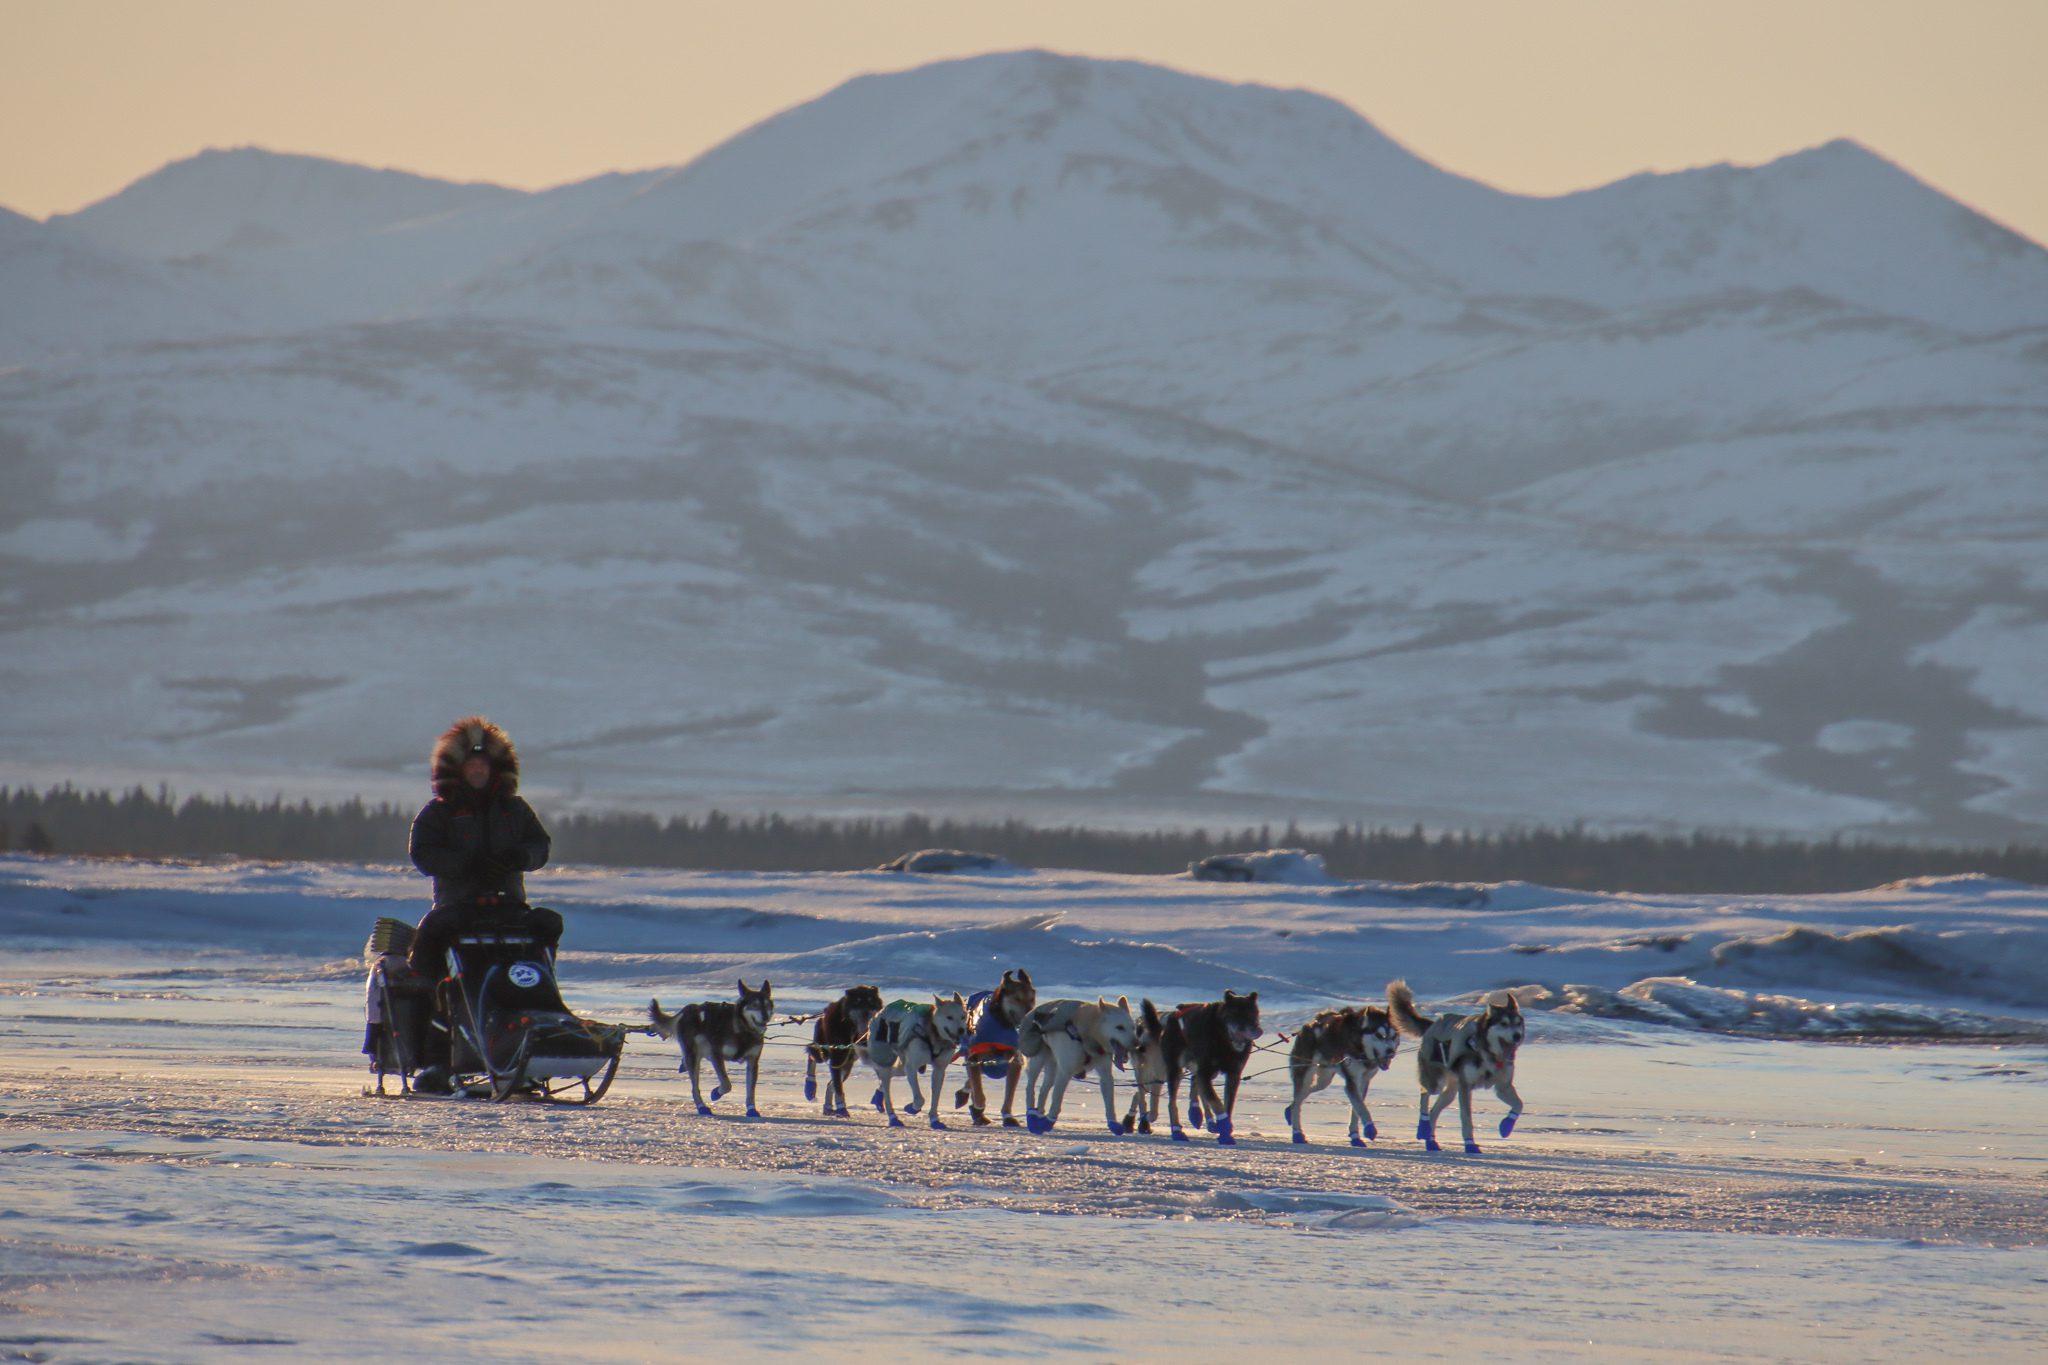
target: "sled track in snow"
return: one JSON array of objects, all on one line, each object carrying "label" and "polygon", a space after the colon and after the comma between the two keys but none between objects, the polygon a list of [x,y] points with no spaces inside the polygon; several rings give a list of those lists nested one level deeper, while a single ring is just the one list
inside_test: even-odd
[{"label": "sled track in snow", "polygon": [[168,1142],[238,1142],[408,1149],[431,1154],[490,1153],[859,1180],[877,1187],[904,1206],[1143,1218],[1192,1216],[1269,1220],[1288,1216],[1255,1208],[1260,1192],[1312,1192],[1385,1198],[1418,1218],[1494,1219],[1630,1229],[1667,1229],[2026,1246],[2048,1245],[2048,1207],[2038,1182],[1950,1166],[1901,1169],[1772,1156],[1708,1161],[1652,1150],[1616,1151],[1591,1134],[1543,1130],[1539,1115],[1481,1157],[1424,1154],[1409,1137],[1411,1108],[1387,1104],[1382,1127],[1403,1130],[1363,1151],[1346,1148],[1337,1104],[1310,1131],[1322,1140],[1305,1148],[1242,1121],[1239,1146],[1107,1135],[1093,1113],[1041,1138],[1013,1130],[968,1128],[963,1112],[951,1132],[886,1129],[872,1112],[829,1122],[802,1106],[764,1097],[764,1119],[700,1118],[672,1097],[617,1092],[593,1108],[453,1100],[363,1099],[355,1072],[269,1077],[255,1073],[177,1075],[84,1070],[11,1076],[0,1081],[0,1147],[9,1135],[120,1132]]}]

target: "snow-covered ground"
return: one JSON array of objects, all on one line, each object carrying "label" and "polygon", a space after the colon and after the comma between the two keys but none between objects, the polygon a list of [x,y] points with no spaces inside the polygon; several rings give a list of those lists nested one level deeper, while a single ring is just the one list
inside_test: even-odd
[{"label": "snow-covered ground", "polygon": [[[1412,1043],[1372,1091],[1378,1142],[1346,1147],[1341,1100],[1309,1103],[1306,1147],[1288,1143],[1281,1049],[1259,1054],[1239,1107],[1239,1146],[1108,1135],[1093,1091],[1076,1095],[1053,1135],[970,1128],[888,1130],[871,1110],[823,1121],[801,1097],[799,1026],[774,1030],[758,1120],[695,1117],[669,1045],[634,1036],[614,1090],[592,1109],[363,1098],[360,945],[376,915],[416,915],[421,882],[400,868],[93,862],[0,856],[0,1190],[0,1358],[65,1361],[410,1356],[559,1361],[789,1356],[1229,1359],[1251,1351],[1523,1360],[2031,1359],[2048,1330],[2048,1012],[2039,999],[2048,890],[1970,878],[1808,898],[1611,896],[1516,885],[1237,884],[1025,870],[953,876],[548,872],[535,889],[569,918],[564,993],[589,1016],[633,1022],[648,999],[710,998],[767,975],[783,1012],[804,1013],[859,980],[893,995],[980,987],[1022,965],[1052,994],[1148,995],[1163,1003],[1259,989],[1270,1043],[1323,1003],[1370,1001],[1404,975],[1430,1007],[1513,985],[1532,1008],[1521,1126],[1478,1157],[1424,1154],[1413,1138]],[[1787,1036],[1910,1038],[1912,1046],[1790,1041]],[[1500,1106],[1480,1100],[1487,1138]]]}]

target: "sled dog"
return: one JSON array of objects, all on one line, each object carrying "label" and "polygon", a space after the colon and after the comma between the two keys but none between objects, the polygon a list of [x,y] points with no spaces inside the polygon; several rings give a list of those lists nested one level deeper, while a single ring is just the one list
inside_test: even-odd
[{"label": "sled dog", "polygon": [[823,1112],[826,1116],[848,1116],[844,1085],[857,1059],[856,1050],[873,1017],[881,1012],[883,1006],[878,989],[870,984],[851,987],[841,997],[827,1005],[814,1022],[813,1041],[808,1046],[804,1093],[807,1100],[817,1099],[817,1074],[820,1063],[825,1064],[827,1074]]},{"label": "sled dog", "polygon": [[1284,1115],[1291,1124],[1294,1143],[1306,1143],[1301,1114],[1306,1100],[1341,1075],[1351,1107],[1350,1138],[1352,1146],[1364,1146],[1378,1134],[1364,1097],[1374,1076],[1390,1067],[1400,1039],[1387,1009],[1375,1006],[1334,1008],[1321,1011],[1298,1031],[1288,1057],[1293,1099]]},{"label": "sled dog", "polygon": [[1510,1135],[1524,1106],[1513,1084],[1516,1053],[1525,1036],[1524,1018],[1513,995],[1489,1001],[1482,1012],[1472,1015],[1444,1013],[1430,1019],[1416,1012],[1414,997],[1405,981],[1395,981],[1387,989],[1392,1018],[1402,1031],[1419,1038],[1417,1057],[1421,1097],[1417,1136],[1430,1152],[1441,1150],[1435,1136],[1436,1119],[1453,1098],[1458,1100],[1465,1153],[1479,1154],[1473,1131],[1471,1095],[1475,1087],[1489,1086],[1510,1108],[1498,1127],[1503,1139]]},{"label": "sled dog", "polygon": [[718,1080],[709,1097],[716,1101],[733,1089],[724,1064],[729,1059],[743,1059],[746,1064],[746,1116],[760,1117],[755,1103],[760,1061],[766,1030],[773,1013],[772,987],[765,978],[757,991],[748,987],[744,980],[738,981],[738,1002],[713,1001],[690,1004],[669,1015],[662,1010],[657,999],[650,1001],[649,1018],[658,1035],[677,1041],[683,1057],[678,1069],[689,1074],[698,1114],[708,1116],[712,1112],[700,1087],[699,1062],[709,1058]]},{"label": "sled dog", "polygon": [[[1182,1004],[1163,1021],[1162,1050],[1168,1084],[1170,1135],[1175,1140],[1188,1141],[1180,1123],[1179,1076],[1187,1073],[1189,1122],[1202,1125],[1204,1117],[1221,1144],[1234,1146],[1233,1111],[1243,1071],[1261,1031],[1256,992],[1240,994],[1226,990],[1222,1001]],[[1219,1100],[1213,1081],[1219,1073],[1225,1077],[1225,1094]]]},{"label": "sled dog", "polygon": [[892,1081],[899,1068],[909,1080],[911,1099],[904,1111],[914,1115],[926,1106],[919,1076],[929,1066],[933,1085],[928,1121],[934,1129],[946,1128],[938,1113],[946,1066],[952,1061],[966,1029],[966,1005],[957,991],[951,998],[934,997],[930,1004],[899,999],[892,1002],[870,1021],[863,1053],[878,1076],[879,1084],[872,1101],[877,1110],[887,1115],[890,1127],[904,1126],[893,1105]]},{"label": "sled dog", "polygon": [[1149,998],[1141,1000],[1135,1017],[1136,1037],[1131,1056],[1132,1102],[1124,1121],[1127,1130],[1150,1135],[1160,1112],[1162,1090],[1170,1079],[1163,1051],[1164,1021],[1155,1004]]},{"label": "sled dog", "polygon": [[1000,1074],[1006,1079],[1001,1114],[1004,1127],[1024,1126],[1011,1112],[1024,1065],[1016,1052],[1017,1028],[1038,1002],[1035,987],[1027,970],[1006,971],[995,990],[978,992],[967,1001],[968,1031],[960,1047],[968,1082],[954,1095],[954,1107],[968,1106],[971,1119],[976,1126],[989,1126],[993,1122],[986,1116],[985,1077]]},{"label": "sled dog", "polygon": [[1099,998],[1094,1003],[1068,999],[1041,1004],[1026,1016],[1019,1029],[1018,1052],[1030,1060],[1025,1085],[1027,1112],[1026,1127],[1034,1133],[1048,1132],[1056,1125],[1067,1088],[1075,1076],[1092,1067],[1099,1078],[1108,1130],[1120,1136],[1125,1130],[1115,1108],[1113,1069],[1125,1066],[1137,1033],[1127,998],[1121,996],[1114,1005]]}]

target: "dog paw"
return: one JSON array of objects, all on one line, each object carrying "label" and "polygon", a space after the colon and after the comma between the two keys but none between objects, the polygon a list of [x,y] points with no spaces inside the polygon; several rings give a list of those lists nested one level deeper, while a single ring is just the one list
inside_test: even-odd
[{"label": "dog paw", "polygon": [[1439,1152],[1443,1149],[1432,1136],[1424,1138],[1425,1150],[1429,1152]]},{"label": "dog paw", "polygon": [[1350,1139],[1350,1146],[1362,1148],[1369,1145],[1366,1139],[1354,1134]]},{"label": "dog paw", "polygon": [[1433,1125],[1425,1118],[1418,1123],[1416,1134],[1417,1140],[1427,1142],[1433,1141]]},{"label": "dog paw", "polygon": [[752,1119],[757,1119],[761,1117],[760,1113],[756,1107],[749,1105],[745,1111],[745,1117]]},{"label": "dog paw", "polygon": [[1023,1122],[1011,1115],[1006,1114],[1002,1116],[1002,1126],[1010,1129],[1021,1128],[1026,1126]]},{"label": "dog paw", "polygon": [[1188,1110],[1188,1117],[1190,1124],[1199,1127],[1203,1125],[1204,1116],[1199,1104],[1191,1103]]},{"label": "dog paw", "polygon": [[970,1097],[969,1088],[963,1087],[954,1092],[953,1107],[957,1109],[966,1106]]},{"label": "dog paw", "polygon": [[1292,1135],[1292,1143],[1299,1145],[1303,1145],[1307,1144],[1308,1140],[1303,1132],[1299,1130],[1295,1130]]},{"label": "dog paw", "polygon": [[817,1097],[817,1087],[814,1079],[807,1078],[804,1084],[804,1098],[808,1101],[815,1101]]},{"label": "dog paw", "polygon": [[842,1103],[832,1111],[835,1117],[850,1117],[849,1108]]},{"label": "dog paw", "polygon": [[1170,1137],[1172,1141],[1181,1142],[1186,1142],[1190,1140],[1186,1132],[1181,1127],[1173,1127],[1170,1132]]},{"label": "dog paw", "polygon": [[903,1107],[903,1112],[913,1115],[917,1114],[922,1110],[923,1105],[921,1100],[912,1100]]},{"label": "dog paw", "polygon": [[879,1089],[874,1092],[871,1102],[872,1106],[879,1112],[888,1112],[883,1091]]},{"label": "dog paw", "polygon": [[1137,1132],[1141,1134],[1148,1135],[1152,1134],[1153,1128],[1151,1122],[1147,1119],[1140,1119],[1137,1123]]},{"label": "dog paw", "polygon": [[1479,1145],[1473,1142],[1466,1142],[1464,1145],[1464,1153],[1467,1155],[1478,1155],[1482,1154],[1482,1150]]},{"label": "dog paw", "polygon": [[1237,1145],[1237,1141],[1234,1136],[1228,1133],[1219,1133],[1217,1139],[1218,1145],[1229,1146],[1233,1146]]},{"label": "dog paw", "polygon": [[941,1121],[935,1113],[928,1120],[931,1129],[943,1131],[948,1131],[948,1125]]},{"label": "dog paw", "polygon": [[1114,1136],[1123,1136],[1128,1131],[1123,1124],[1113,1120],[1107,1122],[1106,1126],[1110,1134]]},{"label": "dog paw", "polygon": [[[1376,1140],[1378,1133],[1376,1125],[1371,1123],[1364,1124],[1362,1131],[1364,1138],[1370,1140]],[[1362,1142],[1356,1145],[1363,1145]]]},{"label": "dog paw", "polygon": [[1291,1125],[1294,1121],[1294,1107],[1290,1105],[1283,1109],[1283,1122],[1287,1122]]},{"label": "dog paw", "polygon": [[1504,1139],[1510,1136],[1516,1125],[1518,1114],[1511,1112],[1500,1120],[1499,1127],[1499,1134]]},{"label": "dog paw", "polygon": [[698,1115],[706,1117],[712,1116],[713,1112],[708,1105],[700,1103],[696,1106]]},{"label": "dog paw", "polygon": [[888,1126],[892,1128],[901,1128],[906,1126],[900,1117],[892,1114],[888,1119]]},{"label": "dog paw", "polygon": [[714,1102],[722,1098],[728,1093],[728,1089],[723,1086],[714,1086],[709,1093],[709,1098]]}]

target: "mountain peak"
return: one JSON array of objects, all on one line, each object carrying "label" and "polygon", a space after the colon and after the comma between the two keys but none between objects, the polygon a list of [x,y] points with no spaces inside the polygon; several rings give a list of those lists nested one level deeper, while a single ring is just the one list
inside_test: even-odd
[{"label": "mountain peak", "polygon": [[100,245],[147,258],[171,259],[316,241],[381,229],[489,199],[517,197],[520,192],[489,184],[459,184],[396,170],[376,169],[316,156],[240,146],[205,150],[167,165],[79,212],[49,220]]}]

